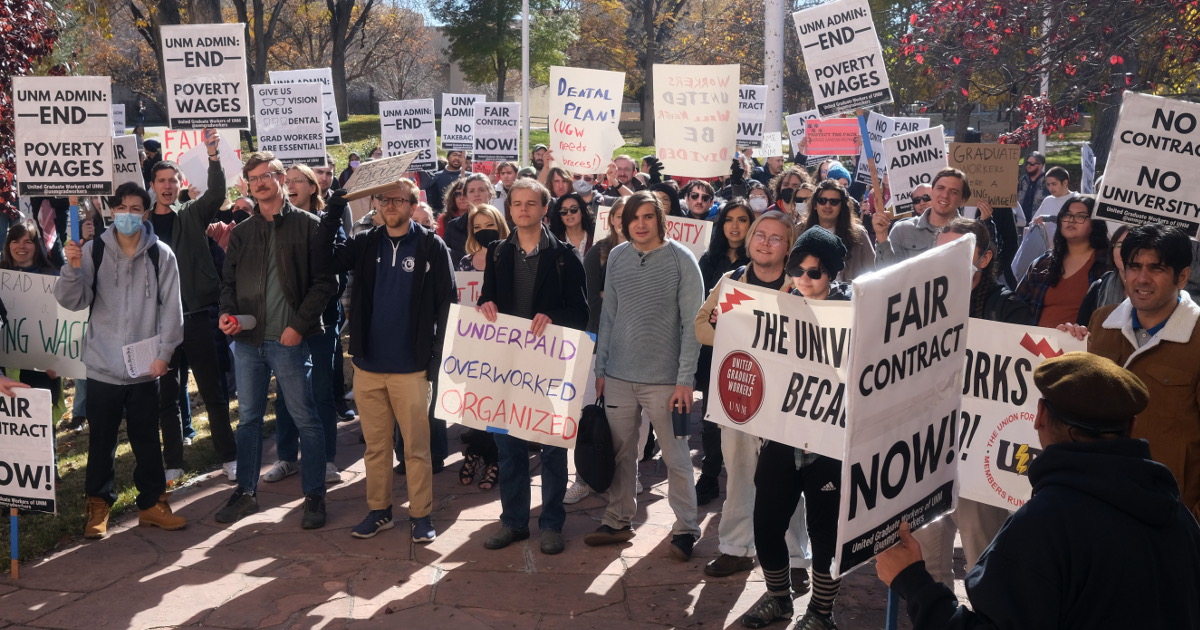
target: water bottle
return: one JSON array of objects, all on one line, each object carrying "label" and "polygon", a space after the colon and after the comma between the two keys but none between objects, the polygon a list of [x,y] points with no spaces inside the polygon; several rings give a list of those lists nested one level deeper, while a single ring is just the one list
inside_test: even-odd
[{"label": "water bottle", "polygon": [[230,317],[240,324],[242,330],[245,331],[254,329],[257,323],[256,317],[249,314],[241,314],[237,315],[231,315]]}]

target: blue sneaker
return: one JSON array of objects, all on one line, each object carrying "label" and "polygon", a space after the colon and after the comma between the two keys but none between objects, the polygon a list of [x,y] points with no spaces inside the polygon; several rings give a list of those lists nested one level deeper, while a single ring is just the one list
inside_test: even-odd
[{"label": "blue sneaker", "polygon": [[373,537],[381,531],[391,529],[394,525],[391,506],[383,510],[371,510],[363,521],[351,530],[351,535],[354,537],[364,539]]},{"label": "blue sneaker", "polygon": [[436,537],[436,532],[432,524],[430,516],[412,519],[411,524],[411,535],[413,543],[428,543],[434,541]]}]

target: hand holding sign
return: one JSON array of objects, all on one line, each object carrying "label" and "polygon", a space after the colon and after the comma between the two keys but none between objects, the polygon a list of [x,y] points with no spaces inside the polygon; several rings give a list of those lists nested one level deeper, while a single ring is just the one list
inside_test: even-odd
[{"label": "hand holding sign", "polygon": [[71,267],[76,269],[80,268],[82,259],[80,242],[75,240],[69,240],[64,246],[64,254],[67,261]]},{"label": "hand holding sign", "polygon": [[211,157],[219,155],[219,145],[221,141],[221,137],[215,129],[211,128],[205,128],[202,133],[203,142],[208,150],[208,155]]},{"label": "hand holding sign", "polygon": [[895,545],[876,556],[876,568],[878,577],[889,587],[896,576],[905,569],[915,563],[923,560],[922,550],[920,544],[911,534],[911,528],[907,522],[901,522],[899,529],[899,541]]}]

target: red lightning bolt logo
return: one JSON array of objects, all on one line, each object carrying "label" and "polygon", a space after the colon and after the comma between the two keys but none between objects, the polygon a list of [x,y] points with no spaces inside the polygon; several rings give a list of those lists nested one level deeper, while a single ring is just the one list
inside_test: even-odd
[{"label": "red lightning bolt logo", "polygon": [[720,303],[721,312],[726,313],[740,303],[753,300],[751,297],[741,292],[735,288],[731,292],[726,295],[726,300]]},{"label": "red lightning bolt logo", "polygon": [[1043,339],[1041,341],[1035,342],[1027,332],[1019,344],[1028,351],[1036,356],[1042,356],[1046,358],[1050,358],[1059,356],[1063,354],[1063,350],[1056,350],[1051,346],[1047,340]]}]

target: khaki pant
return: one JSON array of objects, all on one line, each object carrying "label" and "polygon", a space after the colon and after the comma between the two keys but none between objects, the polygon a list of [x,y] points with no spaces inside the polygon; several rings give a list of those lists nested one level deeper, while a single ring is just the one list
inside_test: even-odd
[{"label": "khaki pant", "polygon": [[432,512],[432,472],[428,412],[431,394],[431,385],[424,372],[404,374],[388,374],[365,371],[356,366],[353,387],[360,416],[360,422],[365,444],[366,493],[369,510],[382,510],[392,505],[393,464],[393,416],[398,425],[405,442],[405,458],[411,518],[427,517]]},{"label": "khaki pant", "polygon": [[949,514],[913,533],[922,548],[922,554],[928,571],[936,581],[953,586],[953,551],[956,532],[961,535],[967,572],[971,570],[1010,514],[1006,509],[960,498],[956,512]]}]

